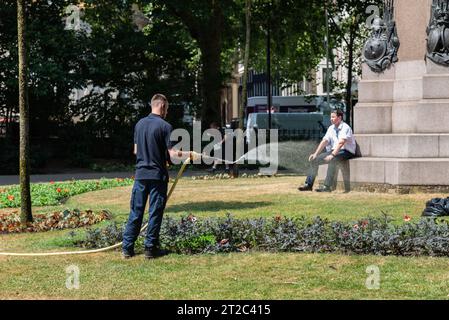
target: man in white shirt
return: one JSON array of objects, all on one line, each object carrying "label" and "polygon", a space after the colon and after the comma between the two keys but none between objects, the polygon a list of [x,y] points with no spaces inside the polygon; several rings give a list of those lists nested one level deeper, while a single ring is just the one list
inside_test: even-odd
[{"label": "man in white shirt", "polygon": [[[309,174],[304,185],[297,188],[301,191],[311,191],[318,172],[319,165],[324,164],[329,164],[326,179],[323,186],[315,190],[318,192],[331,192],[334,179],[337,167],[338,161],[346,161],[355,157],[356,151],[356,142],[352,130],[349,125],[343,121],[343,112],[340,110],[336,110],[331,113],[331,124],[325,136],[316,150],[314,154],[310,155],[309,159],[310,165],[310,169]],[[326,147],[330,147],[330,151],[322,153],[322,152]]]}]

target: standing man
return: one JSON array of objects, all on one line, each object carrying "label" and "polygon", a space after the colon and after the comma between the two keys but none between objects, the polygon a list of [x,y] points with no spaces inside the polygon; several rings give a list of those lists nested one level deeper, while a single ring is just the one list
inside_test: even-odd
[{"label": "standing man", "polygon": [[[301,191],[311,191],[318,172],[319,165],[328,164],[328,169],[326,179],[323,186],[315,190],[318,192],[332,192],[331,188],[334,180],[338,162],[341,161],[346,161],[355,157],[356,151],[356,142],[352,130],[349,125],[343,122],[343,110],[337,109],[331,113],[331,121],[332,125],[329,127],[325,136],[313,155],[312,153],[309,158],[310,166],[309,174],[304,185],[297,188]],[[328,146],[330,147],[331,151],[320,153]]]},{"label": "standing man", "polygon": [[167,166],[169,158],[187,159],[189,157],[193,160],[197,159],[199,155],[193,152],[182,152],[173,149],[170,137],[173,127],[165,121],[169,105],[166,96],[157,93],[151,100],[152,113],[137,123],[134,134],[134,153],[136,157],[136,166],[135,181],[132,192],[130,206],[130,213],[123,237],[122,253],[124,258],[130,258],[134,256],[134,244],[137,239],[141,229],[145,209],[149,196],[149,219],[145,242],[145,258],[150,259],[164,255],[159,246],[159,237],[162,220],[166,204],[169,177]]},{"label": "standing man", "polygon": [[[225,151],[224,149],[226,138],[226,136],[224,130],[219,126],[217,122],[212,122],[210,125],[210,129],[217,130],[214,132],[218,135],[213,135],[215,139],[216,140],[220,140],[220,142],[214,145],[214,157],[218,159],[214,160],[213,164],[211,168],[206,171],[212,174],[213,174],[217,171],[217,166],[222,163],[221,159],[224,159],[225,155]],[[226,161],[225,166],[225,173],[230,173],[229,169],[229,165]]]}]

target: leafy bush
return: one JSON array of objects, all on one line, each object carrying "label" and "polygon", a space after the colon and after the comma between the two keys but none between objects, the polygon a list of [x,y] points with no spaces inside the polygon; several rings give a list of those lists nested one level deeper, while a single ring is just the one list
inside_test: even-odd
[{"label": "leafy bush", "polygon": [[[408,222],[401,224],[394,223],[388,217],[363,219],[354,223],[342,222],[334,222],[317,217],[311,221],[301,218],[287,218],[279,216],[272,219],[235,219],[229,215],[225,218],[213,218],[198,220],[192,216],[176,219],[169,217],[165,218],[161,230],[161,246],[173,252],[185,254],[231,252],[244,252],[251,249],[274,252],[295,252],[318,253],[333,252],[351,254],[364,254],[410,256],[426,255],[433,256],[449,256],[449,224],[446,220],[424,219],[414,223]],[[88,231],[84,240],[78,241],[77,245],[89,248],[97,248],[116,243],[122,240],[122,228],[113,225],[104,229]],[[143,241],[139,240],[141,246]]]},{"label": "leafy bush", "polygon": [[[32,206],[47,206],[60,204],[63,199],[73,196],[88,192],[132,185],[134,181],[131,179],[124,179],[119,178],[115,179],[103,179],[96,181],[77,181],[65,182],[32,184],[31,188]],[[15,208],[20,207],[20,188],[17,184],[16,186],[0,189],[0,208]]]},{"label": "leafy bush", "polygon": [[81,239],[77,239],[77,233],[71,233],[70,235],[73,240],[74,245],[85,248],[102,248],[107,247],[113,245],[122,241],[124,228],[120,226],[115,222],[103,228],[91,229],[93,228],[88,228],[85,234],[85,238],[80,240]]},{"label": "leafy bush", "polygon": [[135,169],[135,165],[126,164],[120,163],[111,163],[101,164],[95,163],[91,165],[90,164],[90,169],[99,172],[121,172],[119,171],[125,172],[134,171]]},{"label": "leafy bush", "polygon": [[33,216],[34,220],[32,223],[28,223],[26,227],[22,228],[19,213],[7,214],[0,214],[0,233],[40,232],[45,231],[72,228],[77,228],[85,226],[89,226],[112,218],[110,214],[106,211],[102,211],[98,213],[88,210],[82,212],[78,210],[69,211],[68,209],[62,212],[55,212],[51,214],[38,214]]},{"label": "leafy bush", "polygon": [[5,139],[0,139],[0,150],[1,148],[0,157],[0,175],[7,174],[17,174],[19,171],[19,149],[17,145],[10,142]]}]

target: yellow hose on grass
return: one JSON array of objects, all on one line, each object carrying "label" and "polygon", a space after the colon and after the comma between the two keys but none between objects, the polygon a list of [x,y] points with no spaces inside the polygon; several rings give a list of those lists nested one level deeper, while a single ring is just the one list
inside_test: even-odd
[{"label": "yellow hose on grass", "polygon": [[[52,256],[75,255],[82,255],[98,253],[104,252],[108,251],[113,250],[122,246],[122,242],[113,245],[108,247],[92,250],[77,251],[61,252],[37,253],[18,253],[0,252],[0,256],[6,256],[27,257],[39,257]],[[173,184],[170,189],[167,198],[167,202],[171,196],[175,189],[178,182],[182,176],[187,166],[191,162],[189,157],[183,164],[178,172],[177,176]],[[147,228],[148,224],[146,224],[142,227],[141,232]]]}]

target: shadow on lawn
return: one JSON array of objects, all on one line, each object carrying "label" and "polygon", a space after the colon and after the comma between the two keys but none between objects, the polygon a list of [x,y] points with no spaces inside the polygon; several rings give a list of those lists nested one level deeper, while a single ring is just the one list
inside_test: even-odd
[{"label": "shadow on lawn", "polygon": [[243,209],[252,209],[264,207],[272,205],[272,202],[236,202],[228,201],[230,202],[220,201],[206,201],[208,202],[185,203],[176,205],[168,206],[166,211],[169,212],[176,213],[194,211],[210,211],[214,212],[225,211],[229,211]]}]

